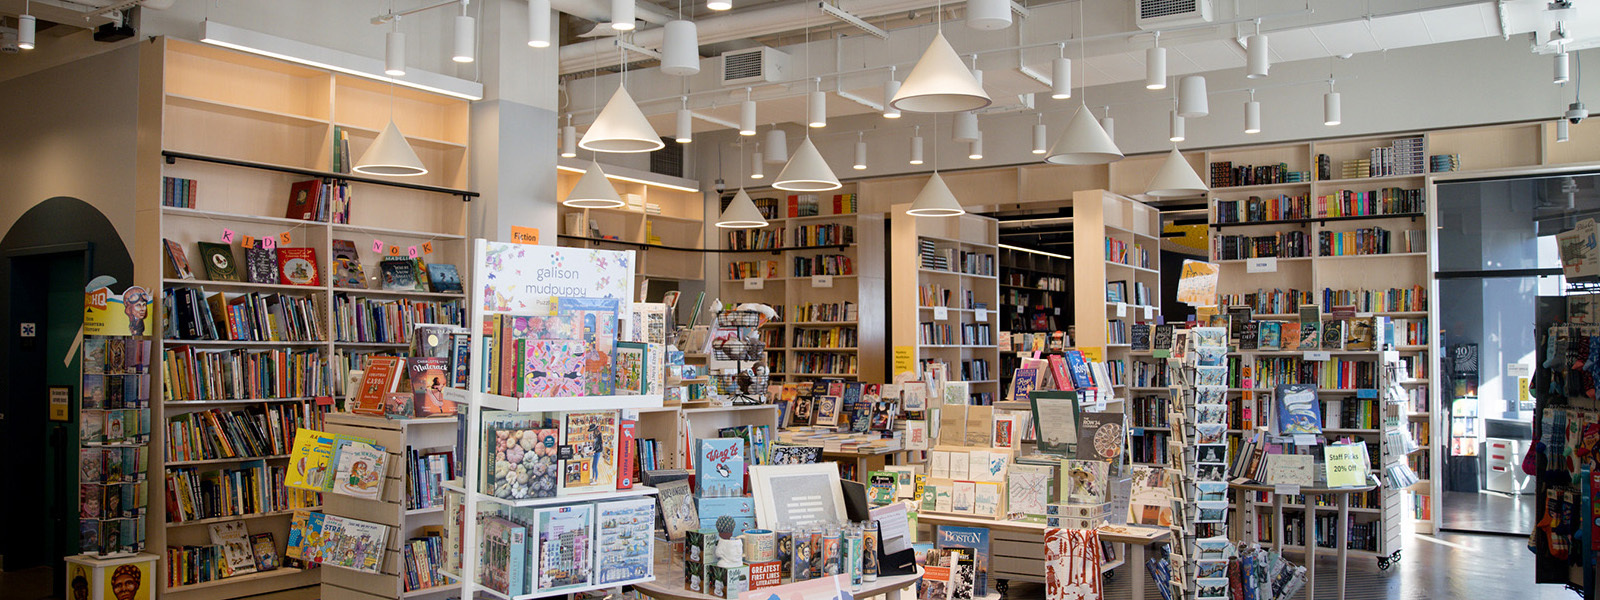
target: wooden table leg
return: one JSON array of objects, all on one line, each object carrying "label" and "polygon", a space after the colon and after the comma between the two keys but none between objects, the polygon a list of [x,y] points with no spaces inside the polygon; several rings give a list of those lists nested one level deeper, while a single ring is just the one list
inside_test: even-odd
[{"label": "wooden table leg", "polygon": [[1146,545],[1135,543],[1124,544],[1127,555],[1124,563],[1129,566],[1130,587],[1132,600],[1141,600],[1145,598],[1144,592],[1146,575],[1144,567],[1146,560]]},{"label": "wooden table leg", "polygon": [[1316,554],[1317,546],[1314,527],[1315,517],[1315,503],[1311,494],[1302,494],[1302,499],[1305,516],[1303,524],[1303,541],[1305,549],[1305,556],[1307,575],[1305,600],[1314,600],[1314,588],[1316,569]]},{"label": "wooden table leg", "polygon": [[1337,493],[1338,514],[1337,535],[1336,539],[1338,564],[1336,568],[1337,586],[1337,600],[1345,600],[1346,571],[1347,554],[1348,548],[1349,524],[1348,518],[1349,510],[1349,493]]}]

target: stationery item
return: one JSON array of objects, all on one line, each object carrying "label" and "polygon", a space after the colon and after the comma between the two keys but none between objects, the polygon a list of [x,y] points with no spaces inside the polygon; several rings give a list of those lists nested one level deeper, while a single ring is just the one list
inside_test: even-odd
[{"label": "stationery item", "polygon": [[1032,406],[1033,422],[1038,441],[1038,450],[1042,453],[1065,457],[1071,454],[1073,447],[1078,441],[1078,393],[1069,391],[1036,391],[1029,395]]}]

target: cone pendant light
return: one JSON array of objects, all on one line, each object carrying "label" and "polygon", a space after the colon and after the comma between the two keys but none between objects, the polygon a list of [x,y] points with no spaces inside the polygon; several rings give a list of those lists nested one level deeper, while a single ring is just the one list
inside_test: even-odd
[{"label": "cone pendant light", "polygon": [[1188,196],[1204,194],[1209,191],[1204,182],[1175,146],[1169,154],[1166,160],[1150,183],[1145,194],[1156,197]]},{"label": "cone pendant light", "polygon": [[1104,164],[1123,159],[1123,154],[1085,105],[1080,104],[1080,108],[1068,125],[1062,136],[1051,149],[1045,161],[1052,164],[1069,165],[1081,165]]},{"label": "cone pendant light", "polygon": [[666,146],[624,87],[620,86],[582,138],[578,145],[588,151],[615,153],[634,153],[656,151]]},{"label": "cone pendant light", "polygon": [[570,207],[583,208],[618,208],[626,205],[625,204],[607,178],[598,162],[591,161],[587,169],[562,204]]},{"label": "cone pendant light", "polygon": [[354,172],[371,175],[404,176],[425,175],[428,171],[392,120],[362,155],[353,168]]},{"label": "cone pendant light", "polygon": [[755,228],[764,227],[768,224],[743,187],[742,186],[715,224],[719,228]]},{"label": "cone pendant light", "polygon": [[808,135],[791,155],[790,160],[780,172],[772,186],[787,191],[824,191],[837,189],[843,187],[809,137]]},{"label": "cone pendant light", "polygon": [[927,182],[906,213],[913,216],[924,217],[948,217],[961,215],[967,213],[936,170]]},{"label": "cone pendant light", "polygon": [[930,45],[901,85],[891,102],[892,107],[902,111],[924,113],[943,113],[969,111],[983,108],[991,104],[991,99],[956,53],[941,32],[936,34]]}]

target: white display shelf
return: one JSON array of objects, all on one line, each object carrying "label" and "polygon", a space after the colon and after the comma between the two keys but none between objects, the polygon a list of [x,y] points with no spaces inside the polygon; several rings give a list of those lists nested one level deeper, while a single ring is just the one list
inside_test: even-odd
[{"label": "white display shelf", "polygon": [[[478,392],[483,408],[511,411],[532,412],[602,411],[607,410],[661,408],[664,404],[664,396],[659,394],[567,397],[551,398],[520,398]],[[452,399],[458,402],[465,402],[467,393],[459,389]]]}]

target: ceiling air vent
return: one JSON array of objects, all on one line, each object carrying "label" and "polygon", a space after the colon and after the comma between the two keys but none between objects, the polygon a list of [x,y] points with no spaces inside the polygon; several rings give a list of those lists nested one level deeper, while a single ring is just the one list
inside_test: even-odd
[{"label": "ceiling air vent", "polygon": [[1136,24],[1140,29],[1149,30],[1211,22],[1213,19],[1212,0],[1134,0],[1137,12]]},{"label": "ceiling air vent", "polygon": [[770,83],[786,80],[790,61],[789,55],[775,49],[764,47],[725,52],[723,56],[722,85],[743,85],[755,83]]}]

